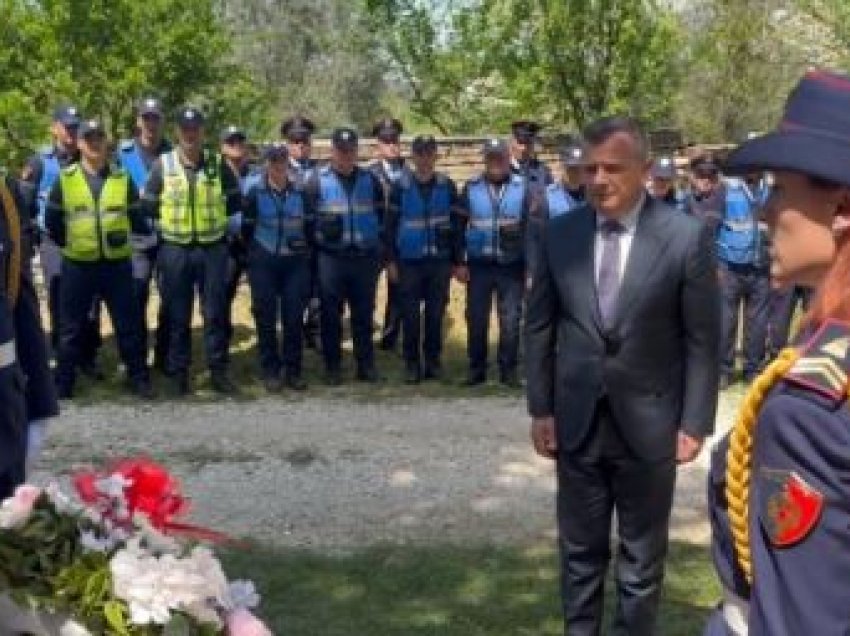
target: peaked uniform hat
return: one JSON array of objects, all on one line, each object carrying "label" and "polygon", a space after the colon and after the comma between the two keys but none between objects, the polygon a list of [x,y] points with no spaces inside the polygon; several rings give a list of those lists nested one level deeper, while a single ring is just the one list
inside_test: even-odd
[{"label": "peaked uniform hat", "polygon": [[803,173],[839,184],[850,185],[850,76],[831,71],[814,70],[807,73],[799,82],[788,97],[782,120],[774,131],[747,141],[732,152],[726,163],[725,172],[736,175],[765,170],[785,170]]}]

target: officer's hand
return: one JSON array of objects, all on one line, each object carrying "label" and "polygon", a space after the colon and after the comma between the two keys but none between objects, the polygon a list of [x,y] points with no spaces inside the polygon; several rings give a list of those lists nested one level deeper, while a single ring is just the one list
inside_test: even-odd
[{"label": "officer's hand", "polygon": [[388,280],[393,283],[397,283],[399,280],[399,269],[397,263],[393,262],[389,262],[386,267],[387,275]]},{"label": "officer's hand", "polygon": [[460,265],[455,267],[453,271],[453,275],[455,279],[459,282],[466,285],[469,281],[469,271],[468,267],[464,265]]},{"label": "officer's hand", "polygon": [[531,426],[531,437],[535,451],[541,456],[548,459],[555,459],[557,455],[557,442],[555,420],[553,416],[541,418],[533,418]]},{"label": "officer's hand", "polygon": [[696,459],[702,448],[704,441],[702,438],[696,438],[682,432],[678,432],[677,453],[676,458],[678,464],[682,465],[690,463]]}]

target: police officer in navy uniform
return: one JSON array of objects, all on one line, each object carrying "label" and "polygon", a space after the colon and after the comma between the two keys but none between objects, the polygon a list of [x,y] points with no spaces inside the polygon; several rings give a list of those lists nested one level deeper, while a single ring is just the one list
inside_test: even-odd
[{"label": "police officer in navy uniform", "polygon": [[525,120],[519,120],[512,123],[512,135],[510,145],[510,154],[511,158],[510,165],[512,173],[525,177],[533,188],[545,188],[554,181],[551,171],[547,165],[538,158],[535,153],[535,147],[541,126],[536,122]]},{"label": "police officer in navy uniform", "polygon": [[229,361],[227,323],[228,308],[227,295],[228,249],[226,241],[230,217],[242,209],[242,197],[239,183],[231,170],[222,166],[217,154],[204,149],[204,115],[197,107],[185,106],[178,114],[178,145],[174,150],[161,156],[153,166],[144,195],[153,215],[157,218],[161,244],[158,262],[162,278],[163,301],[168,307],[170,337],[167,370],[179,394],[186,395],[193,391],[189,374],[191,358],[191,320],[196,290],[201,302],[206,358],[211,374],[211,386],[215,392],[228,394],[238,391],[228,373]]},{"label": "police officer in navy uniform", "polygon": [[849,624],[850,588],[846,583],[850,565],[850,463],[850,410],[848,404],[850,361],[850,304],[847,299],[846,274],[850,258],[850,79],[847,75],[817,70],[807,73],[790,95],[779,127],[771,133],[745,142],[730,155],[725,170],[737,175],[768,169],[776,181],[764,209],[771,236],[771,274],[781,287],[808,286],[817,289],[796,347],[786,349],[750,387],[733,430],[715,453],[709,487],[715,563],[727,593],[705,629],[706,636],[797,636],[803,634],[847,634]]},{"label": "police officer in navy uniform", "polygon": [[442,331],[453,267],[460,265],[462,256],[462,225],[459,196],[454,182],[446,175],[435,171],[438,150],[436,138],[428,135],[416,137],[412,143],[412,167],[392,187],[387,217],[388,250],[390,254],[387,276],[398,284],[404,317],[403,344],[406,369],[405,380],[410,384],[437,378],[441,371]]},{"label": "police officer in navy uniform", "polygon": [[[128,174],[138,192],[142,195],[152,165],[160,155],[171,150],[171,144],[164,136],[164,120],[162,104],[157,98],[147,97],[140,100],[136,107],[135,136],[120,143],[117,154],[117,162]],[[132,233],[133,255],[132,260],[134,288],[138,306],[138,314],[142,322],[143,349],[147,352],[148,342],[147,310],[151,284],[155,272],[158,247],[158,235],[152,226],[148,231]],[[154,366],[164,370],[168,341],[166,307],[160,301],[154,339]]]},{"label": "police officer in navy uniform", "polygon": [[683,198],[680,194],[677,185],[678,173],[674,157],[667,155],[662,155],[654,159],[650,172],[649,194],[654,198],[661,201],[682,212],[684,207]]},{"label": "police officer in navy uniform", "polygon": [[483,148],[485,168],[483,173],[465,184],[461,197],[461,204],[464,211],[465,259],[458,273],[459,279],[467,284],[467,322],[469,369],[466,384],[473,387],[487,381],[488,336],[491,308],[495,295],[499,325],[498,362],[501,384],[517,388],[520,383],[517,370],[526,260],[526,229],[531,210],[532,190],[529,178],[511,172],[511,160],[508,146],[503,140],[494,138],[486,141]]},{"label": "police officer in navy uniform", "polygon": [[149,226],[140,201],[138,191],[125,170],[110,166],[106,131],[97,119],[82,121],[79,131],[80,162],[63,169],[50,194],[45,215],[45,225],[50,236],[62,250],[62,266],[60,344],[56,376],[57,390],[60,398],[72,398],[76,368],[82,349],[89,308],[97,296],[105,301],[116,335],[119,351],[126,368],[131,390],[140,397],[151,398],[153,394],[143,348],[138,308],[133,291],[131,229],[142,230]]},{"label": "police officer in navy uniform", "polygon": [[380,380],[375,366],[372,327],[377,280],[385,255],[384,216],[386,201],[382,183],[374,173],[357,165],[359,138],[352,128],[344,127],[335,130],[331,139],[332,151],[330,163],[312,176],[306,187],[309,213],[316,219],[315,241],[318,249],[318,270],[321,299],[321,336],[327,383],[333,386],[341,383],[341,313],[344,302],[349,306],[358,381],[374,383]]},{"label": "police officer in navy uniform", "polygon": [[758,172],[742,177],[731,177],[725,180],[724,187],[725,199],[722,219],[718,228],[717,242],[722,299],[722,339],[721,388],[726,388],[735,382],[736,369],[735,358],[738,335],[738,319],[742,305],[744,312],[743,374],[745,382],[750,382],[764,365],[771,294],[767,244],[760,212],[765,196],[764,185]]},{"label": "police officer in navy uniform", "polygon": [[[77,146],[77,134],[80,122],[80,111],[73,105],[58,106],[54,111],[50,130],[53,140],[53,146],[41,150],[28,159],[21,176],[21,190],[26,199],[26,205],[35,224],[33,228],[36,241],[39,245],[39,256],[47,295],[50,329],[50,340],[54,354],[59,350],[60,310],[59,304],[61,261],[60,249],[47,234],[44,225],[44,216],[49,195],[59,175],[61,169],[79,160],[79,152]],[[82,373],[102,380],[96,366],[96,354],[101,343],[99,325],[99,300],[90,309],[90,318],[87,324],[80,364]]]},{"label": "police officer in navy uniform", "polygon": [[711,155],[702,154],[693,158],[689,163],[689,186],[683,200],[683,211],[700,219],[716,232],[722,220],[725,209],[725,189],[721,178],[719,166]]},{"label": "police officer in navy uniform", "polygon": [[[247,269],[258,340],[258,350],[265,388],[270,392],[279,392],[284,385],[296,391],[303,391],[308,387],[302,376],[303,318],[310,292],[311,239],[313,235],[313,221],[308,215],[303,191],[289,179],[288,154],[286,145],[274,144],[264,151],[264,167],[257,181],[248,188],[243,216],[242,233],[248,247]],[[279,322],[282,328],[283,349],[278,346],[277,328]]]},{"label": "police officer in navy uniform", "polygon": [[31,458],[37,453],[49,423],[59,412],[55,388],[49,367],[47,345],[42,325],[38,301],[33,281],[31,262],[33,229],[19,184],[0,174],[0,402],[3,406],[0,410],[0,500],[8,497],[25,479],[27,456]]},{"label": "police officer in navy uniform", "polygon": [[[377,159],[370,164],[369,168],[381,181],[384,187],[385,196],[389,197],[391,191],[406,172],[405,161],[401,154],[401,146],[400,137],[403,132],[403,127],[400,121],[394,118],[385,118],[373,125],[372,134],[377,139]],[[380,342],[381,349],[390,351],[395,349],[403,324],[403,309],[398,282],[393,280],[388,275],[384,322]]]},{"label": "police officer in navy uniform", "polygon": [[[229,125],[221,133],[221,152],[224,166],[232,171],[239,184],[240,190],[244,196],[251,185],[258,180],[259,176],[251,162],[247,133],[238,125]],[[242,215],[241,211],[232,215],[228,234],[229,258],[227,282],[227,292],[228,304],[227,323],[228,343],[232,338],[233,331],[232,320],[232,309],[238,289],[247,265],[247,249],[240,230]]]},{"label": "police officer in navy uniform", "polygon": [[[315,129],[314,123],[309,118],[299,115],[288,118],[282,122],[280,129],[281,137],[286,143],[289,156],[288,160],[290,169],[289,180],[298,186],[303,187],[312,175],[318,168],[318,162],[311,157],[312,151],[311,139]],[[304,334],[306,347],[316,350],[320,348],[319,336],[320,328],[320,295],[318,287],[318,256],[315,249],[311,256],[311,265],[310,296],[304,318]]]},{"label": "police officer in navy uniform", "polygon": [[545,204],[546,218],[552,218],[563,215],[581,205],[586,200],[586,191],[584,183],[585,153],[582,144],[573,142],[564,146],[560,151],[561,171],[560,180],[552,183],[546,187]]}]

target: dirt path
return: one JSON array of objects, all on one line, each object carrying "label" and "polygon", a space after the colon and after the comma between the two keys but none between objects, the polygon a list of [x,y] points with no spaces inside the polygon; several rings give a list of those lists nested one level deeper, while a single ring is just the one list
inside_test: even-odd
[{"label": "dirt path", "polygon": [[[40,482],[68,472],[73,465],[109,457],[145,453],[167,464],[184,482],[185,491],[194,499],[194,521],[275,545],[343,550],[383,542],[445,542],[514,543],[553,535],[554,478],[551,464],[534,456],[528,442],[528,420],[521,399],[491,398],[441,400],[424,398],[367,404],[312,397],[299,401],[276,399],[208,404],[106,405],[68,408],[54,429],[35,476]],[[690,541],[706,541],[708,534],[704,512],[704,486],[706,453],[696,465],[680,471],[673,536]],[[735,398],[728,396],[721,401],[718,429],[727,428]]]}]

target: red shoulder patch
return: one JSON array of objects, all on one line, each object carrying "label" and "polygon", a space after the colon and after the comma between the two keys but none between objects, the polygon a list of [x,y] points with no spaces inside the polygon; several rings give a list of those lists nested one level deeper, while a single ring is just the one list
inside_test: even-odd
[{"label": "red shoulder patch", "polygon": [[779,548],[786,548],[797,544],[804,540],[817,525],[822,515],[824,502],[824,496],[808,484],[796,472],[763,468],[759,474],[761,489],[760,518],[772,544]]}]

